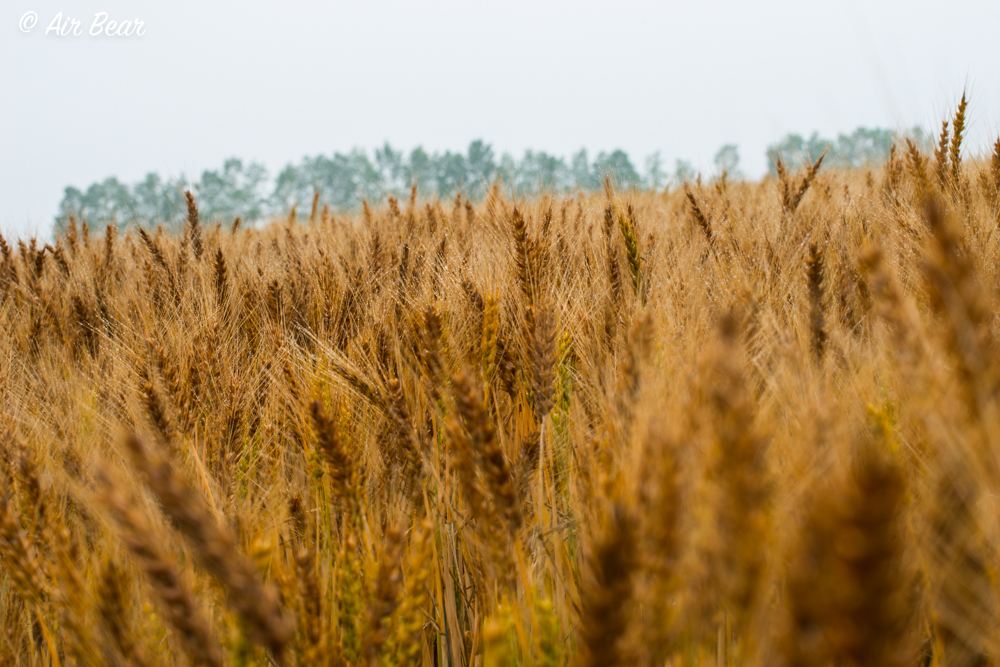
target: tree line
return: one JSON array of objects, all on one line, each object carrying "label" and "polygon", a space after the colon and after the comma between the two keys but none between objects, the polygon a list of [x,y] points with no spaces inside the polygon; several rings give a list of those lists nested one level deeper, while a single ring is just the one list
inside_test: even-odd
[{"label": "tree line", "polygon": [[[198,198],[199,210],[206,219],[230,220],[238,216],[251,223],[275,214],[283,214],[297,204],[311,203],[315,192],[321,193],[319,203],[337,210],[355,209],[363,200],[374,201],[390,196],[406,196],[414,184],[423,193],[445,198],[459,192],[476,201],[498,177],[517,193],[591,191],[601,189],[605,176],[611,175],[621,187],[657,190],[693,180],[697,175],[690,162],[677,159],[671,170],[656,152],[645,159],[641,171],[623,149],[599,153],[592,158],[584,148],[568,158],[528,149],[519,160],[507,153],[497,156],[490,144],[478,140],[471,142],[465,153],[447,151],[430,153],[419,146],[407,154],[386,143],[372,153],[362,150],[303,158],[298,164],[289,164],[272,179],[264,165],[235,158],[227,159],[219,170],[205,170],[196,182],[183,177],[163,178],[155,172],[130,185],[111,177],[82,189],[66,187],[56,218],[57,231],[73,216],[100,225],[111,223],[121,226],[140,221],[172,228],[181,225],[187,212],[183,193],[190,189]],[[766,149],[770,165],[778,155],[791,167],[814,159],[825,150],[830,167],[852,167],[883,162],[896,135],[890,130],[860,128],[850,135],[841,135],[834,141],[790,134]],[[740,178],[738,146],[728,143],[715,154],[713,175]],[[915,129],[916,136],[921,139],[926,135]]]},{"label": "tree line", "polygon": [[[891,148],[900,136],[896,131],[878,128],[871,129],[860,127],[849,135],[841,134],[834,140],[823,138],[814,132],[807,140],[798,134],[788,134],[780,141],[767,147],[768,165],[772,176],[776,175],[776,165],[779,156],[785,164],[796,168],[813,163],[825,152],[824,165],[827,169],[848,169],[881,164],[888,159]],[[922,150],[930,150],[933,145],[933,137],[918,126],[905,133]]]}]

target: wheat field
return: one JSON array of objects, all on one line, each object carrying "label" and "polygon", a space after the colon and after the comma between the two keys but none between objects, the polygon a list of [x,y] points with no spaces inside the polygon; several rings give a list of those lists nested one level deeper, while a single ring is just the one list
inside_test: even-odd
[{"label": "wheat field", "polygon": [[962,159],[964,100],[931,155],[902,140],[879,169],[827,172],[820,161],[759,182],[699,181],[669,192],[620,192],[518,198],[496,183],[483,202],[424,200],[368,202],[357,216],[335,215],[317,205],[256,229],[201,219],[190,194],[188,223],[180,236],[149,228],[93,230],[76,220],[50,245],[3,239],[0,275],[0,459],[0,663],[12,665],[575,665],[924,665],[1000,665],[998,574],[1000,563],[1000,342],[995,314],[1000,298],[1000,141],[986,160]]}]

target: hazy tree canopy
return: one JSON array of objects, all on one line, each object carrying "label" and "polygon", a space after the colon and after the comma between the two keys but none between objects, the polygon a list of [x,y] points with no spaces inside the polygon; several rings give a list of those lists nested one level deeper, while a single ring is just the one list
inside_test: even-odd
[{"label": "hazy tree canopy", "polygon": [[107,178],[103,182],[90,185],[85,192],[73,187],[67,187],[60,205],[61,215],[57,217],[57,231],[67,215],[74,215],[98,224],[114,224],[122,226],[134,220],[153,221],[169,226],[175,221],[183,220],[185,208],[183,192],[189,185],[182,178],[163,181],[156,173],[149,173],[144,179],[130,188],[113,177]]},{"label": "hazy tree canopy", "polygon": [[595,190],[601,187],[601,183],[599,177],[592,168],[588,159],[588,155],[586,149],[581,149],[578,153],[573,156],[570,164],[571,176],[573,182],[580,188],[584,190]]},{"label": "hazy tree canopy", "polygon": [[387,141],[383,147],[375,150],[375,166],[382,183],[386,184],[387,188],[394,191],[401,190],[407,186],[405,158],[402,152],[394,150]]},{"label": "hazy tree canopy", "polygon": [[[841,134],[834,140],[823,138],[814,132],[807,140],[797,134],[788,134],[780,142],[770,145],[767,150],[769,168],[772,175],[776,174],[775,165],[779,155],[783,162],[792,168],[801,168],[807,163],[812,163],[826,150],[824,164],[830,168],[850,168],[880,164],[887,159],[892,145],[900,138],[900,134],[892,130],[875,128],[871,129],[859,127],[850,135]],[[922,148],[926,148],[928,137],[921,128],[915,127],[905,134],[916,141]]]},{"label": "hazy tree canopy", "polygon": [[677,185],[681,185],[695,178],[696,174],[695,170],[690,162],[686,160],[677,159],[675,162],[675,167],[673,176],[673,180]]},{"label": "hazy tree canopy", "polygon": [[[185,179],[175,179],[163,182],[157,173],[148,173],[143,181],[132,187],[132,209],[136,219],[154,221],[161,223],[182,219],[186,209],[186,205],[183,194],[189,186]],[[82,216],[89,219],[100,219],[84,215]],[[133,216],[127,216],[126,220],[132,220]],[[121,222],[126,221],[119,218]]]},{"label": "hazy tree canopy", "polygon": [[505,154],[501,159],[500,176],[509,181],[516,191],[521,194],[526,194],[546,190],[552,190],[559,191],[571,188],[574,184],[570,171],[563,159],[549,154],[543,151],[536,152],[528,149],[520,161],[515,160],[512,156]]},{"label": "hazy tree canopy", "polygon": [[468,150],[467,166],[470,184],[484,185],[492,181],[496,173],[495,157],[491,146],[479,139],[471,143]]},{"label": "hazy tree canopy", "polygon": [[602,181],[605,176],[610,176],[622,187],[640,186],[642,180],[626,153],[620,149],[608,154],[603,152],[598,155],[595,162],[596,176]]},{"label": "hazy tree canopy", "polygon": [[[164,181],[156,174],[148,174],[145,180],[130,187],[113,178],[91,186],[85,193],[73,187],[66,188],[56,223],[59,229],[71,214],[97,224],[113,221],[123,225],[134,219],[175,229],[185,219],[184,189],[193,190],[205,220],[230,220],[238,215],[248,222],[289,211],[294,205],[310,205],[315,192],[320,192],[320,203],[341,210],[357,208],[363,199],[379,200],[389,195],[405,198],[414,184],[423,194],[446,198],[460,192],[477,201],[498,176],[521,195],[544,191],[593,190],[601,188],[604,176],[613,176],[622,187],[647,185],[623,150],[599,154],[593,163],[582,150],[567,163],[563,158],[540,151],[526,151],[521,160],[505,154],[498,159],[490,144],[473,140],[465,154],[454,152],[430,153],[418,146],[407,155],[386,143],[370,155],[363,150],[306,157],[297,164],[288,164],[272,180],[263,165],[229,158],[220,170],[205,171],[197,182],[189,183],[184,178]],[[660,187],[666,179],[657,171],[651,187]]]},{"label": "hazy tree canopy", "polygon": [[[204,219],[229,221],[238,216],[249,222],[288,212],[293,206],[309,207],[316,192],[320,192],[320,203],[341,211],[357,208],[364,197],[373,202],[391,195],[406,198],[412,184],[423,194],[447,199],[459,191],[472,200],[478,200],[497,177],[522,196],[545,191],[600,190],[606,177],[611,177],[619,187],[658,189],[696,179],[696,172],[690,161],[677,159],[672,174],[666,171],[659,152],[647,157],[641,174],[625,151],[600,152],[592,159],[584,148],[568,158],[528,149],[520,159],[508,154],[497,157],[491,145],[480,139],[470,143],[466,152],[429,153],[419,146],[407,154],[386,143],[370,154],[362,149],[304,158],[298,163],[285,166],[273,179],[262,164],[229,158],[219,170],[206,170],[195,183],[183,177],[165,180],[153,172],[131,186],[110,177],[85,189],[66,187],[55,223],[58,231],[71,214],[95,224],[126,224],[138,220],[146,224],[161,224],[169,229],[178,227],[187,216],[183,192],[192,189]],[[859,128],[852,133],[829,141],[815,133],[808,139],[792,133],[766,149],[772,173],[777,155],[793,169],[812,161],[827,150],[826,163],[833,167],[853,167],[883,162],[896,136],[891,130]],[[740,177],[738,146],[727,143],[714,156],[715,176]],[[910,134],[924,147],[931,138],[916,127]]]},{"label": "hazy tree canopy", "polygon": [[730,178],[737,178],[741,176],[739,169],[739,156],[738,147],[734,144],[726,144],[719,149],[713,160],[717,173],[720,175],[724,173]]},{"label": "hazy tree canopy", "polygon": [[668,176],[663,170],[663,162],[660,151],[657,151],[647,157],[644,164],[645,170],[644,187],[651,190],[658,190],[667,183]]},{"label": "hazy tree canopy", "polygon": [[431,157],[422,147],[417,147],[411,152],[407,166],[405,171],[408,185],[415,185],[420,189],[425,189],[428,185],[434,173]]},{"label": "hazy tree canopy", "polygon": [[219,219],[240,217],[249,221],[254,221],[262,217],[265,212],[266,187],[268,178],[266,168],[259,163],[251,163],[245,169],[242,161],[236,158],[231,158],[225,161],[222,171],[205,171],[196,187],[199,197],[199,205],[201,213],[210,219]]}]

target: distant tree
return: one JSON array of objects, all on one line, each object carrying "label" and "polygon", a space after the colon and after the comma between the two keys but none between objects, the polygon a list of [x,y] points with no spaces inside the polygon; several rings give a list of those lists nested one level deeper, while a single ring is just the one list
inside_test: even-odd
[{"label": "distant tree", "polygon": [[289,209],[298,202],[302,194],[308,186],[304,183],[307,178],[296,165],[289,164],[281,170],[276,178],[275,186],[269,201],[272,210],[285,210]]},{"label": "distant tree", "polygon": [[402,152],[394,149],[387,141],[383,147],[375,150],[375,168],[379,175],[383,188],[389,193],[400,194],[407,189],[405,157]]},{"label": "distant tree", "polygon": [[[812,163],[826,150],[826,156],[824,162],[829,168],[856,168],[868,165],[880,165],[886,161],[893,143],[898,140],[898,133],[888,129],[859,127],[850,134],[840,134],[835,141],[822,138],[815,131],[807,141],[797,134],[788,134],[778,142],[767,147],[767,154],[771,175],[775,174],[776,157],[780,156],[783,162],[791,169],[803,168],[807,163]],[[923,151],[931,150],[934,139],[919,127],[914,127],[907,133]]]},{"label": "distant tree", "polygon": [[298,166],[289,164],[278,174],[270,200],[270,209],[272,213],[282,213],[290,211],[292,207],[310,202],[315,192],[319,190],[326,203],[332,203],[335,207],[347,204],[353,197],[355,190],[350,173],[343,161],[320,156],[304,158]]},{"label": "distant tree", "polygon": [[367,154],[363,149],[354,148],[346,157],[349,168],[353,173],[352,182],[356,191],[355,195],[350,206],[356,206],[360,204],[360,196],[370,201],[381,199],[386,195],[386,190],[380,173],[369,159]]},{"label": "distant tree", "polygon": [[471,142],[468,148],[466,163],[469,182],[469,196],[475,197],[480,193],[485,190],[495,177],[497,170],[493,151],[491,145],[484,143],[482,139]]},{"label": "distant tree", "polygon": [[737,178],[741,177],[739,170],[739,163],[740,159],[737,145],[733,144],[726,144],[719,149],[714,157],[714,162],[716,170],[719,175],[726,174],[728,178]]},{"label": "distant tree", "polygon": [[112,177],[102,182],[93,184],[84,192],[74,187],[66,187],[60,206],[60,214],[56,216],[55,227],[57,232],[64,229],[70,215],[96,226],[112,223],[119,227],[135,221],[140,221],[144,224],[161,224],[169,230],[178,228],[186,211],[182,194],[189,186],[183,177],[164,182],[156,173],[149,173],[144,180],[131,187]]},{"label": "distant tree", "polygon": [[432,161],[437,193],[441,197],[449,197],[465,189],[468,177],[468,171],[465,158],[462,154],[447,151],[442,155],[434,155]]},{"label": "distant tree", "polygon": [[842,168],[853,168],[869,165],[881,164],[888,158],[891,147],[895,139],[895,133],[887,129],[868,129],[860,126],[850,135],[840,134],[832,148],[829,156],[831,165]]},{"label": "distant tree", "polygon": [[56,217],[54,226],[57,233],[62,233],[67,227],[70,217],[82,218],[83,200],[84,195],[82,191],[75,187],[67,186],[64,190],[64,194],[59,206],[59,213]]},{"label": "distant tree", "polygon": [[787,134],[779,143],[768,146],[767,155],[771,175],[776,175],[776,164],[779,156],[784,164],[791,169],[798,169],[815,162],[824,151],[828,152],[835,146],[832,141],[820,138],[818,133],[814,133],[808,140],[804,140],[802,136],[797,134]]},{"label": "distant tree", "polygon": [[500,157],[498,161],[496,173],[498,178],[502,179],[506,184],[516,180],[519,167],[518,161],[513,155],[508,152],[504,152]]},{"label": "distant tree", "polygon": [[334,153],[332,157],[319,156],[307,164],[306,172],[309,185],[298,197],[298,201],[303,204],[310,201],[315,191],[319,191],[324,201],[339,209],[348,209],[360,205],[362,193],[359,182],[358,166],[349,154]]},{"label": "distant tree", "polygon": [[359,203],[358,188],[355,179],[356,174],[348,156],[335,152],[332,157],[320,156],[303,163],[304,183],[305,187],[298,194],[296,203],[304,204],[310,200],[315,191],[320,191],[322,197],[336,208],[348,208]]},{"label": "distant tree", "polygon": [[115,177],[109,177],[102,182],[93,184],[84,192],[70,186],[64,190],[64,196],[60,206],[61,215],[57,219],[57,228],[61,228],[71,215],[98,225],[113,221],[117,224],[136,218],[134,201],[127,185],[120,183]]},{"label": "distant tree", "polygon": [[136,210],[139,217],[150,222],[174,218],[174,212],[168,208],[172,202],[166,190],[166,185],[158,174],[154,172],[149,172],[143,181],[138,182],[132,186],[132,195]]},{"label": "distant tree", "polygon": [[418,147],[411,151],[406,169],[407,185],[417,185],[419,189],[433,187],[434,170],[431,158],[422,147]]},{"label": "distant tree", "polygon": [[597,156],[594,166],[595,170],[600,176],[602,181],[605,176],[612,176],[613,182],[624,188],[641,186],[642,180],[626,153],[622,149],[617,149],[609,154],[602,152]]},{"label": "distant tree", "polygon": [[599,190],[602,186],[600,175],[593,170],[589,162],[586,149],[582,149],[571,158],[570,169],[572,185],[583,190]]},{"label": "distant tree", "polygon": [[363,197],[371,201],[379,200],[387,194],[381,170],[373,164],[366,153],[358,148],[346,154],[335,153],[330,157],[321,155],[313,158],[304,158],[299,165],[288,165],[278,175],[273,193],[270,199],[271,213],[281,213],[287,211],[295,204],[306,205],[310,203],[315,192],[320,192],[320,202],[338,209],[350,209],[360,206]]},{"label": "distant tree", "polygon": [[161,224],[170,229],[175,229],[179,227],[186,214],[186,205],[183,193],[190,187],[184,177],[163,181],[158,174],[151,172],[146,175],[144,180],[132,186],[132,195],[137,217],[145,223],[152,224]]},{"label": "distant tree", "polygon": [[560,158],[541,151],[537,152],[528,149],[517,167],[515,180],[519,193],[536,193],[540,191],[561,191],[570,185],[570,178],[564,161]]},{"label": "distant tree", "polygon": [[919,126],[915,126],[903,135],[909,137],[920,150],[926,152],[932,152],[935,144],[935,138],[932,134],[927,132]]},{"label": "distant tree", "polygon": [[658,190],[665,185],[668,179],[667,175],[663,170],[663,163],[660,152],[657,151],[645,158],[645,176],[643,180],[643,184],[647,189]]},{"label": "distant tree", "polygon": [[681,185],[694,179],[696,175],[696,173],[690,161],[679,159],[675,160],[675,167],[673,177],[674,185]]},{"label": "distant tree", "polygon": [[259,163],[251,163],[245,167],[241,159],[231,158],[225,161],[221,171],[204,171],[195,189],[199,200],[199,210],[206,219],[223,219],[230,220],[238,216],[249,222],[259,220],[265,213],[264,204],[267,196],[264,190],[268,180],[267,169]]},{"label": "distant tree", "polygon": [[[526,151],[521,161],[506,153],[498,161],[491,145],[480,139],[471,142],[465,154],[449,152],[430,154],[419,146],[406,155],[386,143],[374,151],[373,159],[362,149],[304,158],[297,164],[287,164],[271,182],[263,165],[230,157],[219,170],[205,170],[198,181],[190,185],[184,177],[165,180],[153,172],[131,187],[111,177],[84,190],[66,187],[56,218],[57,229],[63,228],[70,214],[100,225],[114,220],[119,226],[138,219],[143,224],[161,224],[170,229],[179,229],[186,217],[185,190],[195,191],[202,214],[208,219],[228,219],[238,216],[250,222],[269,215],[285,213],[295,206],[307,207],[318,190],[321,202],[342,210],[356,209],[366,197],[371,203],[391,194],[407,196],[410,184],[416,184],[424,196],[451,197],[457,190],[476,200],[497,176],[501,176],[521,193],[535,193],[541,190],[564,192],[573,188],[592,191],[602,190],[604,176],[611,175],[621,187],[661,187],[667,180],[659,153],[647,157],[643,178],[624,151],[601,152],[592,164],[583,148],[568,161],[543,151]],[[679,161],[675,176],[680,180],[694,176],[689,164]]]}]

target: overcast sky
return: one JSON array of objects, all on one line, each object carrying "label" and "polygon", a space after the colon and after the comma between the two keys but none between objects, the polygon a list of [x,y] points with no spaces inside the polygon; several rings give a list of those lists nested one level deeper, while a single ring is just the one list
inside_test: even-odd
[{"label": "overcast sky", "polygon": [[[669,166],[679,157],[706,171],[721,144],[738,143],[744,172],[757,176],[765,171],[765,146],[789,132],[834,136],[861,126],[936,128],[966,88],[971,93],[969,150],[985,151],[1000,126],[1000,1],[903,1],[661,2],[619,0],[422,2],[418,0],[313,1],[191,0],[3,0],[0,7],[0,229],[5,235],[48,234],[65,185],[81,187],[113,175],[130,184],[152,171],[195,178],[232,156],[263,162],[272,174],[305,156],[381,146],[385,140],[407,151],[420,144],[430,151],[463,151],[477,137],[519,157],[528,148],[568,156],[583,146],[592,152],[624,148],[640,167],[645,156],[659,150]],[[95,13],[106,12],[110,21],[143,20],[144,36],[90,37]],[[82,36],[43,34],[57,13],[80,20]],[[18,24],[27,11],[37,12],[39,22],[26,34]]]}]

